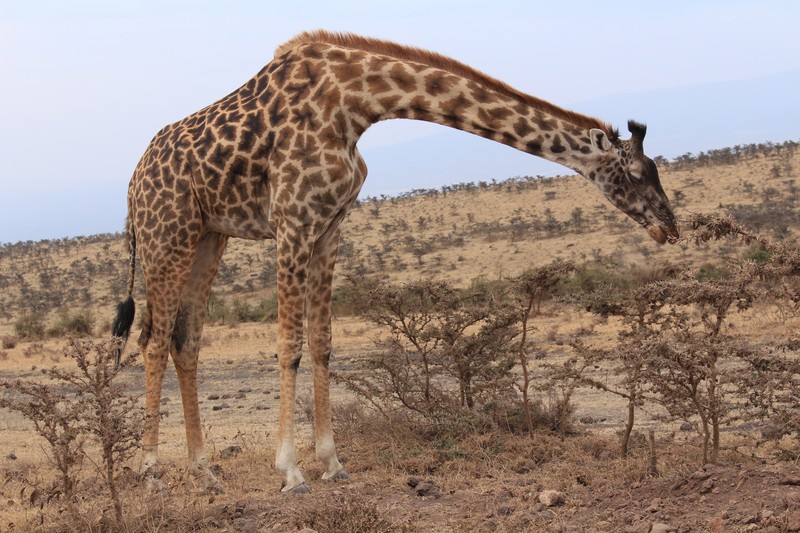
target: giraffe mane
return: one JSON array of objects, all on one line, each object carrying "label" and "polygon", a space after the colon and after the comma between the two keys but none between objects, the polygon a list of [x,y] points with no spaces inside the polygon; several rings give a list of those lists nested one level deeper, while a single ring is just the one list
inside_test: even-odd
[{"label": "giraffe mane", "polygon": [[524,93],[507,84],[459,61],[435,52],[369,37],[365,37],[350,33],[332,32],[324,30],[302,32],[278,47],[274,56],[279,57],[299,46],[311,43],[322,43],[386,55],[399,59],[413,61],[442,69],[475,82],[557,118],[586,129],[598,128],[606,133],[614,143],[619,139],[619,131],[596,118],[564,109],[542,99]]}]

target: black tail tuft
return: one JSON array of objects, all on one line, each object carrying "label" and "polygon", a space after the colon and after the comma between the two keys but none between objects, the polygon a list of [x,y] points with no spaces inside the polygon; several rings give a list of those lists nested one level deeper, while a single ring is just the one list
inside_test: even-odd
[{"label": "black tail tuft", "polygon": [[124,301],[119,303],[117,307],[117,314],[112,324],[112,336],[122,339],[123,342],[116,355],[116,362],[115,367],[118,367],[124,342],[128,339],[133,322],[135,313],[135,304],[132,296],[130,296]]},{"label": "black tail tuft", "polygon": [[112,326],[112,335],[123,339],[127,341],[134,318],[135,310],[135,304],[131,295],[124,301],[119,303],[117,307],[117,314]]}]

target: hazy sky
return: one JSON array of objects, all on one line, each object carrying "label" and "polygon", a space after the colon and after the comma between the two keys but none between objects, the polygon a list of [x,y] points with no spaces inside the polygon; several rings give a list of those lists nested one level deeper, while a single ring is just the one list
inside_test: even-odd
[{"label": "hazy sky", "polygon": [[[270,2],[264,1],[115,0],[0,0],[0,242],[59,237],[121,230],[125,214],[125,196],[129,176],[151,137],[162,127],[218,99],[243,83],[272,58],[274,47],[300,31],[318,28],[356,32],[432,49],[450,55],[526,91],[564,106],[608,95],[758,77],[800,67],[800,1],[674,0],[667,2],[569,0],[565,2],[437,0],[388,2],[352,0]],[[365,149],[442,131],[442,127],[392,120],[368,131],[361,145]]]}]

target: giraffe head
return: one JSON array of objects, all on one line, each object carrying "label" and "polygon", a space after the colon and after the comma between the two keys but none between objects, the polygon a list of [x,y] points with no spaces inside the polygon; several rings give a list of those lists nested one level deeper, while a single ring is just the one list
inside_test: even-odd
[{"label": "giraffe head", "polygon": [[620,141],[614,134],[611,138],[601,129],[590,129],[590,140],[596,156],[585,176],[596,184],[611,203],[645,228],[652,239],[662,244],[667,241],[676,242],[679,236],[675,218],[668,199],[660,183],[658,171],[654,161],[644,154],[643,143],[646,132],[646,126],[631,120],[627,125],[632,138]]}]

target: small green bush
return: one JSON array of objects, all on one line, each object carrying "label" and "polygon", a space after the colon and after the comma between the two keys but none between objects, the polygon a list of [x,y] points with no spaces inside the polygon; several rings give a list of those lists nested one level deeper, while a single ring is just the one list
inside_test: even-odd
[{"label": "small green bush", "polygon": [[586,296],[601,292],[614,301],[618,300],[633,284],[633,276],[630,268],[626,268],[617,264],[595,263],[587,263],[576,269],[575,274],[564,281],[562,288],[563,294],[573,297]]},{"label": "small green bush", "polygon": [[258,307],[260,314],[260,321],[267,322],[276,321],[278,317],[278,306],[277,291],[270,296],[270,297],[262,299],[259,303]]},{"label": "small green bush", "polygon": [[729,269],[722,266],[707,263],[699,267],[695,275],[695,276],[698,281],[706,281],[726,279],[731,276]]},{"label": "small green bush", "polygon": [[335,289],[332,295],[332,311],[335,316],[360,316],[366,314],[370,309],[373,302],[369,292],[379,285],[379,281],[374,278],[354,278],[348,277],[347,281]]},{"label": "small green bush", "polygon": [[45,333],[45,326],[43,316],[39,313],[25,313],[18,318],[14,326],[16,335],[24,339],[34,339],[43,337]]},{"label": "small green bush", "polygon": [[256,322],[260,321],[260,315],[258,307],[255,306],[244,300],[234,299],[231,308],[231,322],[237,323],[246,322]]},{"label": "small green bush", "polygon": [[16,347],[18,341],[16,337],[9,335],[3,335],[2,338],[2,349],[12,349]]},{"label": "small green bush", "polygon": [[229,321],[230,316],[230,310],[227,302],[224,297],[213,291],[212,290],[207,301],[206,322],[212,323]]},{"label": "small green bush", "polygon": [[82,335],[91,335],[94,327],[94,318],[91,312],[87,310],[83,310],[72,315],[65,324],[67,331]]},{"label": "small green bush", "polygon": [[767,250],[762,247],[752,247],[745,252],[744,251],[743,258],[744,260],[756,263],[762,265],[767,263],[771,260],[773,253],[769,250]]},{"label": "small green bush", "polygon": [[255,303],[251,303],[244,300],[234,299],[231,306],[227,311],[225,319],[228,322],[235,324],[243,322],[267,322],[277,320],[278,314],[278,307],[277,294],[274,294]]},{"label": "small green bush", "polygon": [[67,311],[62,312],[57,323],[47,331],[49,336],[63,336],[67,335],[84,337],[93,335],[94,323],[94,318],[90,311],[86,310],[79,310],[72,314]]}]

